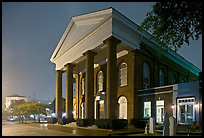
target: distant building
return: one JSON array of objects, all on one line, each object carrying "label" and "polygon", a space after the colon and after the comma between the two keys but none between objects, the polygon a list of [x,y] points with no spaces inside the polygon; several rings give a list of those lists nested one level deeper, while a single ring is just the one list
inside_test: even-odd
[{"label": "distant building", "polygon": [[6,104],[6,110],[10,108],[8,107],[14,102],[20,100],[25,100],[26,103],[28,100],[28,98],[27,97],[14,94],[15,95],[11,95],[6,97],[6,101],[5,106]]}]

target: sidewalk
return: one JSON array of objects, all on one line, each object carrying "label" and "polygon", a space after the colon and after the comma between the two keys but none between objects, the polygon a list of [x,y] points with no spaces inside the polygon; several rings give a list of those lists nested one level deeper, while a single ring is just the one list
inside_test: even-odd
[{"label": "sidewalk", "polygon": [[124,135],[131,134],[144,133],[144,129],[135,128],[131,126],[127,127],[129,128],[115,130],[107,129],[101,129],[93,126],[87,127],[82,127],[74,126],[64,125],[52,124],[48,124],[48,129],[63,131],[65,132],[79,134],[77,135],[90,136],[109,136]]}]

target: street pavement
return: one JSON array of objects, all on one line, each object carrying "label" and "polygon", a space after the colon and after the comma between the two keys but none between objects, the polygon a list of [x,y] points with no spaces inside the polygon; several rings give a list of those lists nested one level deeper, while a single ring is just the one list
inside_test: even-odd
[{"label": "street pavement", "polygon": [[17,122],[2,122],[2,136],[78,136],[80,135],[74,132],[68,133],[69,132],[64,132],[53,130],[51,130],[47,128],[47,124],[31,124],[33,125],[27,124],[20,124]]}]

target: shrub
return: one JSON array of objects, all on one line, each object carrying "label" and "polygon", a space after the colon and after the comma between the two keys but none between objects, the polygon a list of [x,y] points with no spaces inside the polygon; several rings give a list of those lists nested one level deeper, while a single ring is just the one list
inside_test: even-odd
[{"label": "shrub", "polygon": [[138,118],[133,118],[135,119],[131,119],[130,122],[131,125],[134,125],[135,128],[145,128],[146,125],[148,120],[150,119]]},{"label": "shrub", "polygon": [[126,119],[96,119],[95,121],[95,125],[99,126],[98,127],[98,128],[109,129],[120,129],[125,128],[128,124],[128,120]]},{"label": "shrub", "polygon": [[110,128],[113,129],[122,129],[126,127],[127,127],[128,123],[128,120],[126,119],[111,119],[110,122]]},{"label": "shrub", "polygon": [[95,119],[77,119],[76,122],[77,125],[80,126],[84,127],[91,126],[95,124]]},{"label": "shrub", "polygon": [[74,121],[74,119],[72,118],[58,118],[58,120],[59,124],[64,125],[65,125]]},{"label": "shrub", "polygon": [[57,123],[57,118],[47,118],[47,122],[51,124],[53,124]]}]

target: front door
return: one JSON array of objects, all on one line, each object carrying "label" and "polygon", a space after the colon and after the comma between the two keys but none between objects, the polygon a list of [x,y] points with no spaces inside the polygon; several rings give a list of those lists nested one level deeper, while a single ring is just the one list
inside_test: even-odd
[{"label": "front door", "polygon": [[164,117],[164,100],[159,100],[157,101],[156,102],[156,122],[159,123],[163,123]]},{"label": "front door", "polygon": [[100,102],[100,118],[104,118],[104,101],[102,99]]},{"label": "front door", "polygon": [[194,120],[195,122],[195,117],[194,112],[195,114],[194,107],[194,98],[187,98],[183,99],[178,99],[178,123],[181,124],[191,124]]},{"label": "front door", "polygon": [[179,105],[179,110],[180,122],[181,124],[185,124],[192,123],[193,119],[194,121],[193,109],[193,105],[191,104],[187,105]]}]

